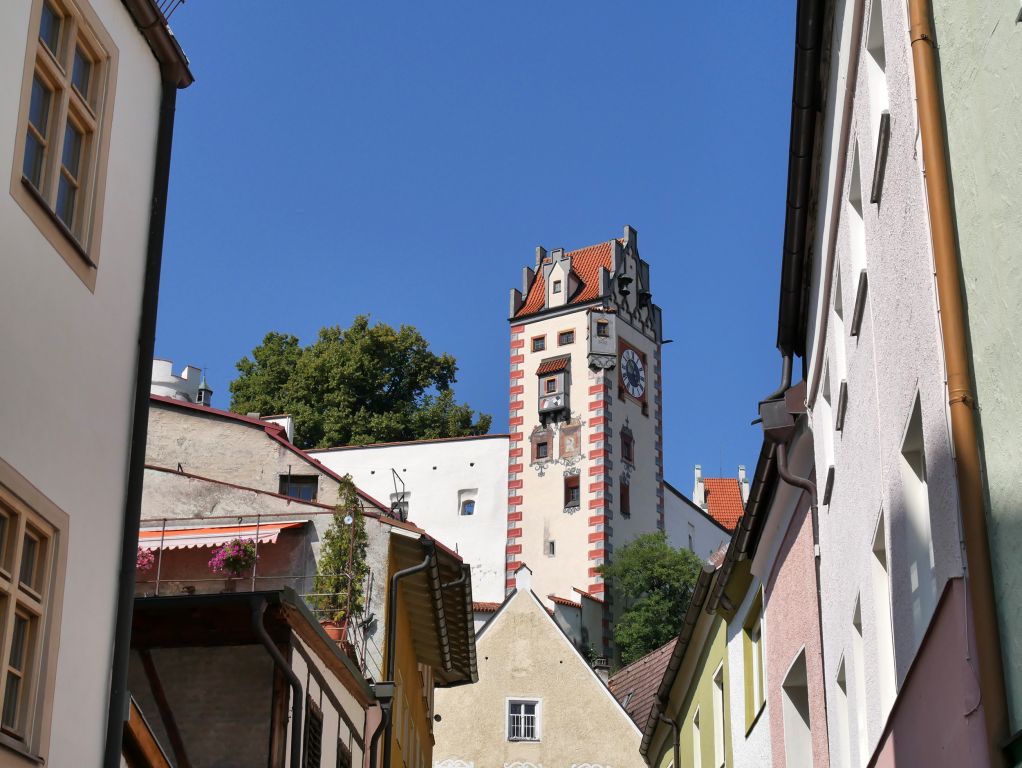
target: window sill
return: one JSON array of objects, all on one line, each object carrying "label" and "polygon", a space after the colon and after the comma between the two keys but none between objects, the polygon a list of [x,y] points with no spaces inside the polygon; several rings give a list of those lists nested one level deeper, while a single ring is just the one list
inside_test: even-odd
[{"label": "window sill", "polygon": [[[40,756],[35,754],[21,741],[12,737],[5,733],[0,732],[0,754],[7,752],[13,752],[22,759],[16,764],[31,765],[45,765],[45,760]],[[1,759],[0,762],[7,763]]]},{"label": "window sill", "polygon": [[57,229],[67,240],[70,246],[89,267],[94,269],[98,266],[90,257],[80,242],[66,225],[49,206],[47,202],[31,182],[23,175],[21,181],[23,187],[39,206]]}]

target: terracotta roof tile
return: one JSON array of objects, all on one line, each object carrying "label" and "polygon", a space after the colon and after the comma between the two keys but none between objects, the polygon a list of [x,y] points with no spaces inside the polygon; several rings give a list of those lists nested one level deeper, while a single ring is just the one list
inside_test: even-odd
[{"label": "terracotta roof tile", "polygon": [[[599,297],[600,282],[599,277],[601,267],[610,270],[613,240],[565,253],[572,258],[572,270],[582,284],[574,296],[570,297],[568,304],[580,304]],[[539,312],[544,307],[546,292],[541,269],[536,276],[521,309],[514,316],[518,318]],[[549,258],[543,263],[551,263]]]},{"label": "terracotta roof tile", "polygon": [[536,373],[538,375],[544,375],[563,371],[567,369],[570,361],[570,355],[564,355],[559,357],[550,359],[543,360],[538,367]]},{"label": "terracotta roof tile", "polygon": [[502,603],[494,602],[473,602],[473,612],[496,612],[501,607]]},{"label": "terracotta roof tile", "polygon": [[645,727],[654,699],[678,638],[674,638],[666,644],[620,670],[610,678],[608,684],[611,691],[634,722],[641,728]]},{"label": "terracotta roof tile", "polygon": [[556,604],[576,608],[581,608],[581,603],[552,594],[547,597]]},{"label": "terracotta roof tile", "polygon": [[703,478],[708,514],[729,531],[734,531],[744,511],[741,489],[737,478]]}]

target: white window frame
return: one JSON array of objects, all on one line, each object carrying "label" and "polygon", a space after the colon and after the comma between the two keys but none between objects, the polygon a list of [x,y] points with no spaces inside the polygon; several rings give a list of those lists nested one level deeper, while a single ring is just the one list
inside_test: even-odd
[{"label": "white window frame", "polygon": [[[515,742],[534,743],[542,741],[542,698],[526,696],[513,696],[505,698],[504,716],[505,732],[505,741],[510,742]],[[531,739],[521,738],[512,738],[510,724],[512,705],[528,705],[530,704],[535,706],[535,737]]]}]

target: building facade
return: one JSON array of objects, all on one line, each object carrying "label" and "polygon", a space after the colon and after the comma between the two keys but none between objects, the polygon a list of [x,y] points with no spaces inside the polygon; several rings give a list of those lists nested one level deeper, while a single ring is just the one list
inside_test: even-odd
[{"label": "building facade", "polygon": [[141,476],[141,463],[130,459],[132,439],[146,424],[138,415],[147,392],[162,244],[176,90],[193,82],[186,60],[155,2],[100,0],[17,0],[0,6],[0,145],[5,193],[0,201],[3,254],[0,272],[0,389],[4,393],[0,442],[0,688],[3,692],[0,762],[5,765],[99,765],[117,755],[125,713],[127,641],[131,601],[121,569],[137,506],[125,489]]},{"label": "building facade", "polygon": [[507,588],[513,588],[513,574],[524,561],[534,568],[538,594],[570,595],[576,587],[604,598],[612,622],[614,596],[607,594],[597,568],[612,557],[613,550],[640,534],[664,529],[661,386],[661,312],[651,299],[649,265],[639,257],[635,230],[627,226],[622,238],[574,251],[537,249],[535,266],[524,268],[522,289],[511,291],[510,424],[506,566]]},{"label": "building facade", "polygon": [[341,474],[350,474],[358,486],[457,551],[472,566],[474,595],[478,601],[501,602],[505,594],[504,561],[507,509],[507,474],[508,436],[500,434],[311,450],[307,452],[328,468]]}]

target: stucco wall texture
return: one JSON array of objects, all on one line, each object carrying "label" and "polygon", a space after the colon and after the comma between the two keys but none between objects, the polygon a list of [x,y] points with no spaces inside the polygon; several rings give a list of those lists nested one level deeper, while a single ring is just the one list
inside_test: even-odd
[{"label": "stucco wall texture", "polygon": [[[820,507],[821,581],[824,594],[823,617],[828,699],[834,699],[837,670],[842,657],[850,660],[854,604],[861,595],[865,666],[865,692],[849,692],[853,710],[857,696],[866,696],[868,752],[876,747],[887,716],[881,704],[879,622],[886,621],[874,598],[872,542],[881,516],[888,555],[897,680],[903,680],[932,614],[932,605],[920,604],[918,586],[929,578],[927,563],[913,562],[909,545],[916,533],[906,507],[906,487],[902,480],[902,445],[914,404],[919,397],[927,482],[924,486],[932,534],[933,585],[938,596],[948,578],[962,575],[955,475],[948,432],[943,360],[937,318],[923,186],[916,145],[917,130],[906,12],[903,3],[886,2],[883,6],[887,85],[891,118],[890,146],[880,204],[869,204],[876,152],[870,100],[869,54],[863,50],[855,77],[855,97],[851,115],[843,115],[834,102],[843,99],[843,88],[830,88],[823,140],[834,154],[842,119],[852,119],[848,156],[829,159],[821,169],[819,211],[829,210],[833,194],[842,196],[838,222],[821,215],[812,248],[816,255],[810,307],[817,317],[810,341],[819,333],[822,312],[831,318],[825,352],[835,397],[841,379],[847,380],[848,402],[843,431],[834,431],[833,414],[820,397],[811,418],[816,447],[816,472],[822,483],[832,461],[836,474],[830,505]],[[833,305],[821,305],[821,266],[829,249],[829,227],[839,226],[836,257],[845,322],[836,322]],[[859,151],[865,254],[855,254],[850,230],[853,218],[848,200],[855,147]],[[869,271],[867,302],[860,333],[853,338],[848,332],[861,264]],[[847,33],[851,6],[847,3],[834,28],[834,41]],[[844,189],[834,189],[831,163],[845,163]],[[826,455],[827,434],[833,437],[833,457]],[[918,727],[928,729],[928,720],[920,712]]]},{"label": "stucco wall texture", "polygon": [[[830,766],[822,660],[823,651],[819,629],[811,517],[808,497],[803,495],[801,502],[791,517],[775,561],[775,568],[765,587],[765,632],[769,639],[765,652],[767,713],[770,722],[772,761],[774,765],[786,765],[782,697],[782,687],[789,669],[804,649],[805,655],[814,768],[826,768]],[[739,714],[740,707],[732,707],[732,719]]]},{"label": "stucco wall texture", "polygon": [[1022,312],[1022,220],[1018,214],[1022,188],[1022,25],[1015,22],[1020,6],[1015,0],[975,3],[934,0],[933,8],[942,85],[956,220],[963,274],[989,509],[989,533],[1000,618],[1012,733],[1022,728],[1022,612],[1011,608],[1022,588],[1022,567],[1017,556],[1022,547],[1022,445],[1017,438],[1022,431],[1022,379],[1020,375]]},{"label": "stucco wall texture", "polygon": [[[479,682],[470,686],[436,691],[436,711],[443,718],[435,727],[434,763],[462,760],[481,768],[492,768],[507,765],[532,765],[553,768],[586,765],[619,768],[641,768],[645,765],[639,754],[640,732],[558,629],[528,588],[520,588],[477,642]],[[537,699],[541,701],[541,740],[537,742],[507,741],[507,698]]]},{"label": "stucco wall texture", "polygon": [[3,193],[0,197],[0,231],[3,235],[0,299],[0,388],[4,398],[0,456],[70,517],[69,531],[62,545],[67,564],[61,621],[52,631],[60,634],[47,761],[49,765],[99,765],[103,748],[109,690],[119,547],[123,517],[140,304],[150,209],[160,87],[159,65],[122,3],[115,0],[93,0],[90,4],[118,48],[119,59],[110,134],[109,160],[102,228],[102,247],[94,294],[86,288],[7,190],[22,165],[14,150],[17,135],[24,130],[18,111],[23,78],[33,2],[16,0],[0,6],[0,124]]}]

